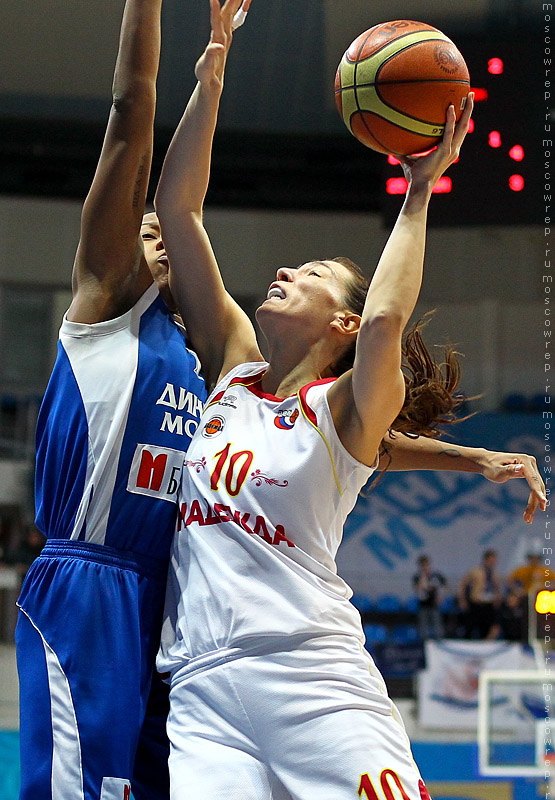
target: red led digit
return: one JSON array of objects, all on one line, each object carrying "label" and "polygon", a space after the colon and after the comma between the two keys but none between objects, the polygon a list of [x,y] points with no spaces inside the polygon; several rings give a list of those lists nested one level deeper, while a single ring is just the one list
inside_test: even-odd
[{"label": "red led digit", "polygon": [[493,148],[499,148],[501,145],[501,134],[497,131],[491,131],[488,139],[489,145]]},{"label": "red led digit", "polygon": [[386,185],[386,192],[393,195],[402,194],[406,193],[408,187],[408,183],[406,179],[402,177],[395,177],[387,180]]},{"label": "red led digit", "polygon": [[452,183],[451,179],[447,176],[442,176],[437,182],[433,188],[431,193],[447,193],[451,192],[452,188]]},{"label": "red led digit", "polygon": [[520,175],[514,174],[509,177],[509,186],[512,191],[518,192],[523,190],[524,186],[524,178]]},{"label": "red led digit", "polygon": [[487,89],[478,87],[472,87],[470,91],[474,93],[474,103],[486,101],[488,100],[488,93]]},{"label": "red led digit", "polygon": [[498,75],[503,73],[503,63],[502,59],[496,57],[489,59],[488,64],[488,72],[494,75]]}]

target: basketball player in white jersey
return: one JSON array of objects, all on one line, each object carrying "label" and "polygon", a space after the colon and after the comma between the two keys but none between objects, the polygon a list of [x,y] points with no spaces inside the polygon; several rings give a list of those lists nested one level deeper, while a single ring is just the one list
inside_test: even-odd
[{"label": "basketball player in white jersey", "polygon": [[[226,796],[248,800],[351,800],[426,800],[428,793],[413,761],[402,722],[370,657],[365,653],[359,615],[349,602],[350,590],[336,573],[334,560],[345,520],[361,487],[375,469],[382,441],[391,427],[428,435],[438,420],[432,414],[425,422],[413,419],[401,368],[402,332],[418,298],[423,263],[427,207],[435,181],[456,158],[467,131],[473,104],[472,94],[457,126],[453,108],[448,110],[444,137],[436,152],[425,158],[403,160],[409,188],[400,216],[383,253],[361,308],[356,304],[365,290],[359,271],[345,258],[308,262],[295,269],[281,268],[256,316],[269,346],[269,363],[262,360],[251,324],[225,291],[201,217],[209,176],[210,154],[232,25],[216,0],[211,0],[213,37],[196,68],[198,84],[167,155],[156,203],[174,273],[187,269],[187,293],[174,290],[209,381],[215,385],[188,453],[182,480],[178,528],[173,546],[159,668],[170,679],[171,800]],[[509,459],[507,474],[521,472],[519,456]],[[345,356],[356,347],[353,366],[344,370]],[[545,507],[545,495],[538,489],[535,501]]]}]

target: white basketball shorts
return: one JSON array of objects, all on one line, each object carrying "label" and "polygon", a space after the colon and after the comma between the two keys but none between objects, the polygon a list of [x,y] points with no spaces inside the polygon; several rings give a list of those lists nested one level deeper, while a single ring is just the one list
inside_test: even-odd
[{"label": "white basketball shorts", "polygon": [[171,745],[170,764],[171,800],[201,800],[224,797],[228,800],[372,800],[430,800],[411,754],[409,741],[397,710],[388,697],[382,679],[372,660],[353,637],[329,636],[311,639],[288,650],[242,657],[189,673],[180,679],[177,672],[172,681],[168,730]]}]

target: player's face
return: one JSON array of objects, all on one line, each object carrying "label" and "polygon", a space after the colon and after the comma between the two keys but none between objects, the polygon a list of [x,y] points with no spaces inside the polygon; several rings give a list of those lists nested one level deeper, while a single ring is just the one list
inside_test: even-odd
[{"label": "player's face", "polygon": [[167,275],[169,264],[161,236],[160,227],[156,214],[153,212],[144,215],[140,235],[144,250],[146,260],[154,279],[158,282],[159,278]]},{"label": "player's face", "polygon": [[335,315],[345,309],[345,296],[349,275],[348,270],[340,264],[332,261],[310,261],[297,268],[281,267],[277,270],[276,279],[270,286],[265,300],[256,312],[256,317],[263,330],[275,320],[296,320],[301,324],[303,332],[317,336],[324,335]]},{"label": "player's face", "polygon": [[153,212],[144,215],[141,227],[140,236],[143,247],[146,260],[154,280],[157,284],[160,292],[169,309],[174,313],[176,312],[176,307],[169,288],[168,281],[169,263],[161,236],[159,221],[155,213]]}]

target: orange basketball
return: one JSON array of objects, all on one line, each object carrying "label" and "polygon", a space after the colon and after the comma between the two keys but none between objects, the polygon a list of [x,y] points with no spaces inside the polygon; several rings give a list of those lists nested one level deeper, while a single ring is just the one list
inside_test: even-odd
[{"label": "orange basketball", "polygon": [[450,104],[454,104],[457,120],[462,113],[470,87],[469,73],[463,57],[452,41],[442,32],[428,24],[407,20],[398,20],[379,24],[362,33],[348,48],[338,67],[335,83],[335,97],[339,112],[351,133],[365,145],[382,153],[406,155],[424,151],[437,145],[443,133],[447,109]]}]

